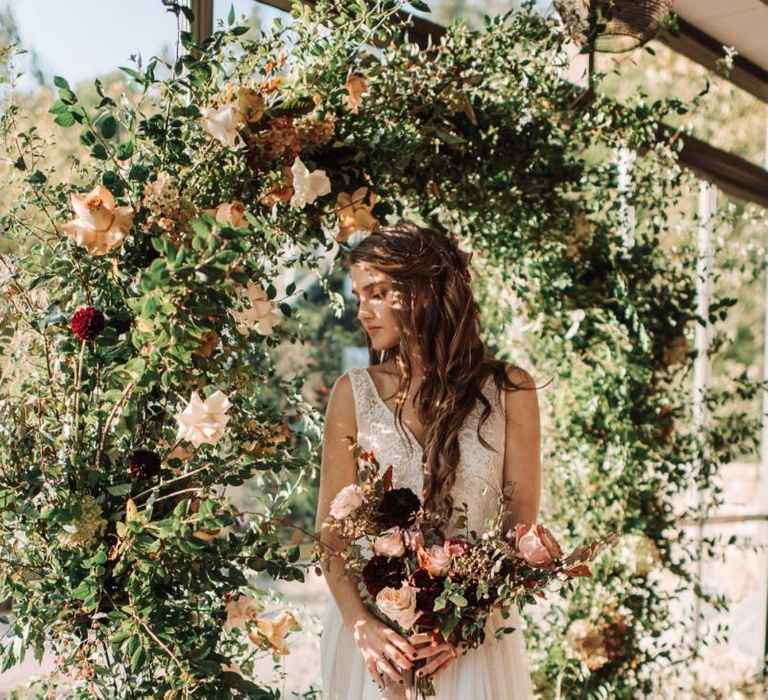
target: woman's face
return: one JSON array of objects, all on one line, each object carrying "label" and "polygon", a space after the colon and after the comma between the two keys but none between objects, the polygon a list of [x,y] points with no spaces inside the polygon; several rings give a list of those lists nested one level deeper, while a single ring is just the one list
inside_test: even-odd
[{"label": "woman's face", "polygon": [[358,299],[358,310],[357,317],[371,340],[372,346],[379,351],[398,346],[400,339],[394,316],[394,309],[399,308],[397,294],[392,287],[392,279],[390,275],[373,267],[368,263],[358,263],[351,266],[352,292]]}]

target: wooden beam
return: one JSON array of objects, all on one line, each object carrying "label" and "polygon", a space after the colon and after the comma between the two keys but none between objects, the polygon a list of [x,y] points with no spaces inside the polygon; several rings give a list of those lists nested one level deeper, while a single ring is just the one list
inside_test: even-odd
[{"label": "wooden beam", "polygon": [[[722,68],[716,63],[725,56],[721,43],[681,17],[679,22],[680,26],[680,36],[674,36],[662,28],[656,38],[674,51],[711,70],[723,76]],[[733,58],[733,67],[727,79],[732,83],[750,93],[764,102],[768,102],[768,71],[742,56],[738,55]]]},{"label": "wooden beam", "polygon": [[191,10],[194,16],[194,20],[190,26],[185,20],[185,31],[191,31],[193,35],[195,43],[199,45],[204,40],[213,34],[214,18],[214,0],[186,0],[186,4]]},{"label": "wooden beam", "polygon": [[[717,185],[719,189],[737,198],[755,203],[768,209],[768,170],[761,167],[739,156],[717,148],[691,135],[681,135],[684,145],[679,157],[681,164],[705,179]],[[663,128],[671,130],[670,126]]]}]

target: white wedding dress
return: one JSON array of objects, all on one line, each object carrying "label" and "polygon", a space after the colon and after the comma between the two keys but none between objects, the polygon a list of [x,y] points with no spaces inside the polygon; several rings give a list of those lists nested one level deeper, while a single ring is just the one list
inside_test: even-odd
[{"label": "white wedding dress", "polygon": [[[498,612],[489,619],[485,641],[479,648],[468,650],[433,680],[437,700],[528,700],[534,698],[519,613],[515,608],[505,621]],[[497,507],[497,495],[502,488],[505,435],[504,402],[490,376],[482,390],[491,403],[492,412],[481,429],[484,440],[498,449],[497,454],[479,443],[476,430],[483,406],[480,400],[466,419],[460,435],[461,460],[452,494],[456,505],[466,502],[469,529],[480,533],[485,519],[494,513]],[[422,487],[421,448],[412,433],[405,426],[412,448],[396,424],[394,413],[381,398],[370,374],[365,368],[352,368],[348,372],[352,385],[356,409],[357,439],[364,450],[374,450],[382,470],[393,464],[393,487],[408,487],[421,497]],[[351,633],[343,624],[340,611],[330,595],[323,619],[321,642],[323,700],[378,700],[381,693],[369,672]],[[493,631],[501,626],[513,626],[517,630],[496,640]],[[453,529],[448,535],[460,532]]]}]

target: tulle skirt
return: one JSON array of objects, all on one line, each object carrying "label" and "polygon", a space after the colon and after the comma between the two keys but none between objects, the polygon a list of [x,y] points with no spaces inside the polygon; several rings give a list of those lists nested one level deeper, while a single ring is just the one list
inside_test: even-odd
[{"label": "tulle skirt", "polygon": [[[433,680],[437,700],[533,700],[534,696],[526,655],[521,621],[516,608],[506,620],[498,613],[494,613],[489,620],[485,643],[478,648],[472,649],[452,662],[448,668]],[[366,667],[351,632],[344,627],[339,609],[331,595],[324,612],[321,645],[323,700],[379,700],[381,693]],[[497,641],[492,631],[502,626],[516,627],[516,631],[503,636]]]}]

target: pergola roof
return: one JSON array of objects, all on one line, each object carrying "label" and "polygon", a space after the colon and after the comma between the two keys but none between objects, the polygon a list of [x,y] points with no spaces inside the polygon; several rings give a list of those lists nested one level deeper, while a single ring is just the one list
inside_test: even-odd
[{"label": "pergola roof", "polygon": [[733,46],[737,52],[730,78],[733,83],[768,103],[768,0],[675,0],[674,11],[681,17],[679,38],[664,32],[658,38],[678,52],[710,69],[716,69],[715,62],[724,55],[722,46]]},{"label": "pergola roof", "polygon": [[[736,85],[768,104],[768,0],[675,0],[673,8],[680,18],[680,36],[673,36],[663,30],[657,38],[672,49],[707,68],[721,73],[717,62],[724,56],[723,46],[733,46],[737,53],[728,79]],[[732,195],[768,208],[768,170],[741,157],[717,148],[690,135],[686,135],[680,158],[682,164]],[[187,0],[195,11],[198,39],[211,33],[213,21],[213,0]],[[410,33],[412,38],[420,43],[425,43],[430,35],[436,38],[444,33],[445,28],[421,17],[413,17],[414,26]],[[289,11],[292,0],[258,0],[263,4]],[[308,4],[312,4],[311,0],[303,0]]]}]

